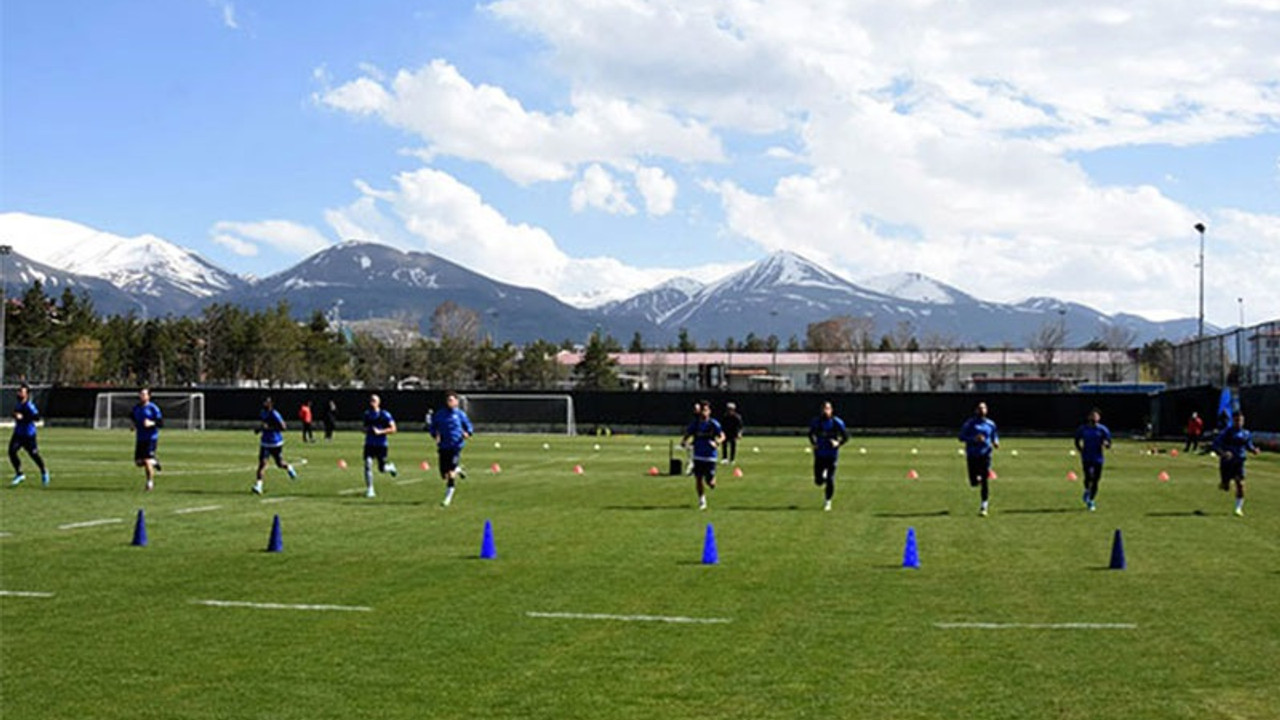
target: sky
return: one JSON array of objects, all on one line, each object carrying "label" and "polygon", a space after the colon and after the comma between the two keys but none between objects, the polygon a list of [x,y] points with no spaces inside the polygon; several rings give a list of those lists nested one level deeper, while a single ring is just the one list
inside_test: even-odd
[{"label": "sky", "polygon": [[623,296],[681,274],[707,282],[782,248],[798,252],[852,279],[918,271],[985,299],[1008,301],[1043,295],[1160,319],[1197,314],[1197,221],[1206,224],[1206,317],[1211,324],[1235,325],[1242,303],[1250,323],[1280,315],[1280,0],[1086,2],[907,0],[892,3],[833,0],[563,0],[302,2],[297,0],[5,0],[0,12],[0,209],[76,221],[121,236],[153,234],[190,248],[232,271],[266,277],[337,241],[360,239],[433,252],[498,279],[542,289],[580,305]]}]

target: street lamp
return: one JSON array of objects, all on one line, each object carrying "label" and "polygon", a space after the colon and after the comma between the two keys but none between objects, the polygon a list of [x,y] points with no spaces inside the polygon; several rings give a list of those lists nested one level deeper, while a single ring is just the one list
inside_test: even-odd
[{"label": "street lamp", "polygon": [[1192,227],[1198,232],[1200,241],[1199,250],[1199,260],[1198,264],[1199,272],[1199,301],[1198,324],[1198,338],[1204,338],[1204,235],[1207,227],[1202,223],[1198,222]]},{"label": "street lamp", "polygon": [[5,322],[7,314],[7,273],[6,275],[8,257],[12,251],[12,246],[7,245],[0,245],[0,387],[3,387],[5,374],[6,332]]}]

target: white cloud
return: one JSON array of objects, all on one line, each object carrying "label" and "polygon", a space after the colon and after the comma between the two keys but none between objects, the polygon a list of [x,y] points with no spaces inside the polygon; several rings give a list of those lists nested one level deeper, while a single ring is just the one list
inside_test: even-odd
[{"label": "white cloud", "polygon": [[526,110],[521,103],[497,86],[471,84],[454,66],[438,59],[415,71],[400,70],[389,84],[367,75],[319,93],[316,98],[325,105],[354,114],[374,116],[395,127],[415,133],[428,143],[422,154],[425,159],[445,155],[486,163],[520,184],[573,178],[578,166],[593,162],[621,166],[633,164],[638,156],[662,156],[687,161],[716,161],[724,156],[719,141],[705,125],[615,97],[578,93],[571,98],[572,112],[550,114]]},{"label": "white cloud", "polygon": [[290,221],[273,219],[250,222],[222,221],[216,223],[211,230],[215,242],[242,256],[253,256],[257,254],[259,245],[266,245],[285,254],[300,256],[316,252],[332,244],[332,240],[313,228]]},{"label": "white cloud", "polygon": [[580,212],[588,208],[595,208],[614,215],[633,215],[636,211],[628,200],[626,190],[609,172],[598,164],[592,164],[586,168],[581,177],[574,185],[570,195],[571,206],[575,212]]},{"label": "white cloud", "polygon": [[236,10],[234,4],[228,0],[209,0],[210,5],[219,10],[223,24],[226,28],[234,30],[239,29],[239,26],[236,15]]},{"label": "white cloud", "polygon": [[650,215],[657,217],[667,215],[673,210],[678,188],[676,181],[666,174],[663,169],[656,167],[638,167],[635,172],[635,181],[637,189],[645,201],[646,212]]},{"label": "white cloud", "polygon": [[362,196],[349,206],[326,213],[327,221],[344,237],[375,239],[409,250],[428,251],[504,282],[544,290],[574,304],[585,305],[623,298],[673,277],[687,274],[707,281],[731,271],[738,266],[717,264],[688,268],[633,268],[612,257],[570,258],[545,229],[523,223],[513,223],[484,201],[478,192],[447,173],[429,167],[397,175],[393,190],[378,190],[360,183]]}]

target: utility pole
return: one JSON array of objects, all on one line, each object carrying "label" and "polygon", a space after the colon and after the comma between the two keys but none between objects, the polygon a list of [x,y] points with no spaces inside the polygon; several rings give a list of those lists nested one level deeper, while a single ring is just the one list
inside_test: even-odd
[{"label": "utility pole", "polygon": [[9,244],[0,245],[0,387],[3,387],[5,374],[5,356],[7,348],[6,335],[7,299],[7,260],[13,249]]}]

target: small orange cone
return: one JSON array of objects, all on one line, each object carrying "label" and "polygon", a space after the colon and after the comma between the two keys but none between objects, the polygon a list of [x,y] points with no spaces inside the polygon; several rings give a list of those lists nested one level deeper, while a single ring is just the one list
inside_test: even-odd
[{"label": "small orange cone", "polygon": [[574,474],[580,475],[584,474],[584,468],[580,465],[574,465],[573,470]]},{"label": "small orange cone", "polygon": [[989,471],[989,479],[993,480],[998,479],[998,475],[994,469],[990,470]]},{"label": "small orange cone", "polygon": [[1169,482],[1170,478],[1169,474],[1165,471],[1162,470],[1158,475],[1158,479],[1163,482]]},{"label": "small orange cone", "polygon": [[651,476],[657,476],[660,474],[659,470],[656,466],[652,466],[648,469],[647,474]]},{"label": "small orange cone", "polygon": [[735,467],[732,474],[736,478],[740,478],[744,476],[743,470],[739,467]]},{"label": "small orange cone", "polygon": [[341,469],[347,469],[348,466],[346,461],[343,459],[337,459],[337,466]]},{"label": "small orange cone", "polygon": [[915,469],[910,469],[907,474],[907,479],[914,480],[919,479],[919,475]]},{"label": "small orange cone", "polygon": [[1066,474],[1066,480],[1069,481],[1073,481],[1073,482],[1078,480],[1077,474],[1073,471],[1068,471]]},{"label": "small orange cone", "polygon": [[1169,453],[1171,457],[1178,457],[1179,453],[1179,451],[1175,448],[1170,450],[1170,453]]},{"label": "small orange cone", "polygon": [[429,471],[431,467],[430,463],[425,460],[421,462],[420,466],[423,471]]},{"label": "small orange cone", "polygon": [[495,462],[490,466],[490,473],[497,474],[501,472],[501,468],[499,464]]}]

